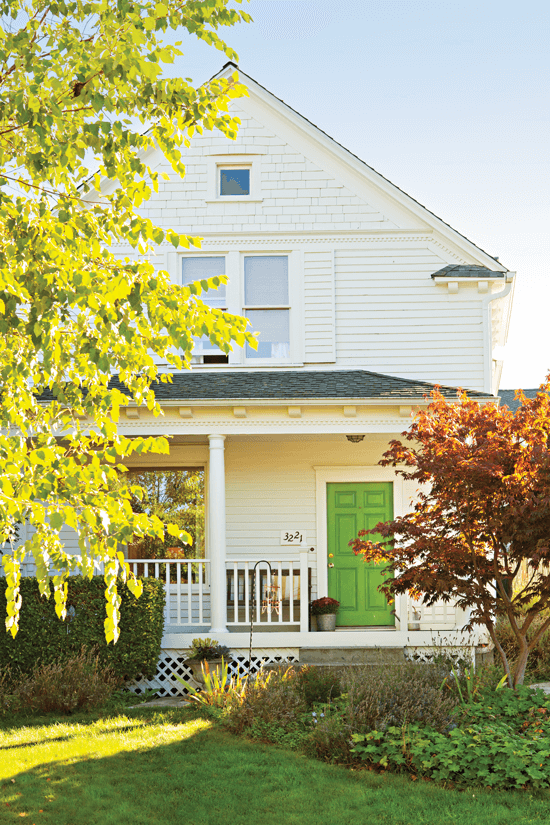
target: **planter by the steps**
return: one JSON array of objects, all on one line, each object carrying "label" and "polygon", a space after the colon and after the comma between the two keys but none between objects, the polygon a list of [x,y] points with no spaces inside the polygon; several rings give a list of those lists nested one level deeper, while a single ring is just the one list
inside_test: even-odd
[{"label": "planter by the steps", "polygon": [[211,676],[212,676],[216,673],[220,677],[221,675],[223,664],[227,664],[228,660],[227,659],[219,658],[220,659],[202,660],[186,660],[185,665],[191,669],[194,681],[201,687],[204,687],[205,683],[205,678],[202,665],[207,665]]},{"label": "planter by the steps", "polygon": [[336,613],[326,613],[316,616],[317,624],[317,631],[334,631],[336,626]]}]

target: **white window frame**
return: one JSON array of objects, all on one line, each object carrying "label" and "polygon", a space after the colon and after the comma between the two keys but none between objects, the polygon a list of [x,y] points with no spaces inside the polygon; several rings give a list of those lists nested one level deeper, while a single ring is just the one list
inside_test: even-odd
[{"label": "white window frame", "polygon": [[[182,284],[183,270],[182,257],[225,257],[225,273],[228,278],[226,286],[226,300],[227,310],[230,314],[246,316],[244,300],[244,257],[264,257],[283,256],[288,257],[290,358],[282,360],[274,359],[246,358],[246,347],[235,347],[229,354],[228,364],[202,364],[202,356],[197,357],[193,356],[193,366],[197,368],[213,368],[226,369],[230,367],[283,367],[303,365],[304,351],[304,330],[301,321],[303,313],[302,286],[302,249],[251,249],[240,250],[224,248],[178,251],[175,256],[178,260],[176,265],[179,278],[176,283]],[[272,307],[261,306],[266,309]]]},{"label": "white window frame", "polygon": [[[207,196],[205,203],[262,202],[263,198],[261,184],[261,155],[234,155],[214,155],[207,158]],[[237,196],[220,194],[220,181],[221,169],[250,169],[250,195]]]},{"label": "white window frame", "polygon": [[[256,366],[260,367],[281,365],[287,366],[303,362],[303,348],[302,343],[303,335],[301,334],[299,320],[301,316],[301,291],[299,287],[298,270],[298,255],[296,251],[282,250],[264,250],[260,251],[254,250],[241,252],[240,271],[240,293],[242,297],[241,307],[239,313],[246,317],[249,310],[274,310],[281,309],[289,311],[289,357],[284,359],[250,357],[246,357],[246,344],[242,351],[243,362],[247,367]],[[246,257],[286,257],[288,261],[288,304],[284,305],[246,305],[244,301],[245,297],[245,261]]]},{"label": "white window frame", "polygon": [[[191,364],[195,367],[227,367],[231,360],[231,353],[225,353],[219,348],[212,349],[205,352],[197,352],[195,347],[193,352]],[[179,279],[179,285],[183,285],[183,260],[191,258],[225,258],[225,275],[228,276],[228,255],[227,251],[207,250],[209,251],[197,250],[190,250],[189,252],[179,253],[178,257]],[[203,358],[210,355],[215,356],[229,355],[228,364],[220,364],[204,363]],[[226,306],[223,311],[235,314],[231,306],[234,302],[234,300],[230,303],[231,296],[228,283],[226,286]],[[208,298],[210,291],[205,293],[201,293],[200,298]]]}]

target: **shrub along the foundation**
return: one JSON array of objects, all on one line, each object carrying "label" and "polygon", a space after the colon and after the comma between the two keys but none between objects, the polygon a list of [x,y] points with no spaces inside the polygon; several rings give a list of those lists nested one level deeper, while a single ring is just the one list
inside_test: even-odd
[{"label": "shrub along the foundation", "polygon": [[[36,580],[30,577],[21,579],[22,606],[19,632],[15,638],[0,628],[0,673],[8,669],[14,678],[31,673],[37,664],[48,664],[77,656],[83,649],[97,653],[100,666],[110,668],[119,680],[126,681],[134,679],[141,674],[150,678],[155,673],[160,652],[164,621],[164,587],[162,582],[149,577],[143,581],[143,595],[137,600],[122,583],[119,588],[121,599],[120,637],[116,644],[106,644],[104,632],[105,605],[103,577],[98,576],[91,578],[71,577],[68,583],[68,615],[64,622],[56,617],[53,595],[48,599],[40,596]],[[6,579],[0,577],[0,610],[5,610]]]}]

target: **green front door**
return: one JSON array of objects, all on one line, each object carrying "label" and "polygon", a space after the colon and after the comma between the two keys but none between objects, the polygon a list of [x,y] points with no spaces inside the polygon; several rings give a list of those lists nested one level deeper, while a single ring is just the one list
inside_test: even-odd
[{"label": "green front door", "polygon": [[[328,595],[341,603],[337,618],[337,626],[385,626],[394,625],[394,618],[384,596],[376,589],[383,579],[380,569],[385,565],[366,564],[361,556],[355,556],[349,545],[349,541],[357,537],[359,530],[373,528],[376,524],[393,518],[393,483],[328,483],[327,488],[328,556]],[[372,540],[380,538],[375,535]]]}]

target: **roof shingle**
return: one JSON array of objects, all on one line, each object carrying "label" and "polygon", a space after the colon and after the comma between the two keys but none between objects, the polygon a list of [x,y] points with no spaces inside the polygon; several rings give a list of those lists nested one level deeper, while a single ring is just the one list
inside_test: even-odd
[{"label": "roof shingle", "polygon": [[472,265],[448,265],[431,275],[432,278],[441,277],[468,278],[476,279],[485,278],[505,278],[504,271],[491,270],[484,266]]},{"label": "roof shingle", "polygon": [[[404,379],[363,370],[336,370],[328,371],[306,370],[268,371],[249,372],[210,372],[192,371],[173,374],[172,383],[155,383],[154,388],[158,401],[168,401],[282,399],[376,399],[394,401],[404,398],[421,400],[434,389],[434,385],[427,382]],[[441,391],[446,398],[456,397],[457,387],[440,387]],[[488,394],[471,390],[467,393],[474,398],[487,398]],[[114,377],[112,384],[126,393],[126,388]]]}]

